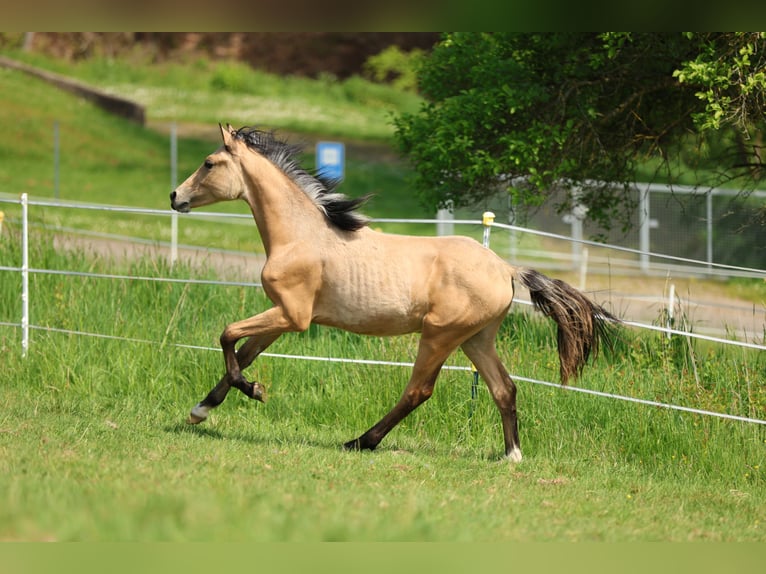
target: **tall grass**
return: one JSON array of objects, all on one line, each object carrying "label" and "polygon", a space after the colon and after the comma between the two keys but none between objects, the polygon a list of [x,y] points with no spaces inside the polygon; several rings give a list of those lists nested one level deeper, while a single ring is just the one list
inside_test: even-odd
[{"label": "tall grass", "polygon": [[[34,329],[28,357],[21,358],[19,328],[0,327],[3,373],[0,441],[0,539],[111,540],[763,540],[766,438],[763,427],[627,403],[519,382],[520,427],[525,460],[515,467],[503,462],[499,415],[484,387],[471,405],[469,372],[449,369],[441,374],[434,397],[399,425],[374,453],[344,453],[338,446],[367,429],[394,404],[410,372],[406,367],[318,362],[262,357],[247,373],[267,386],[271,400],[263,405],[236,392],[200,427],[182,423],[188,411],[220,377],[223,367],[216,341],[225,323],[264,310],[269,304],[259,289],[33,274],[30,306],[33,325],[105,335],[113,339]],[[764,369],[762,354],[716,347],[696,348],[697,376],[665,340],[622,329],[615,350],[589,365],[579,385],[647,398],[722,408],[737,414],[762,414],[766,400],[757,383]],[[416,337],[369,338],[314,326],[305,333],[282,336],[268,351],[281,354],[413,361]],[[550,322],[518,310],[506,320],[498,340],[499,351],[513,374],[550,380],[556,376],[555,333]],[[121,264],[80,253],[56,251],[47,240],[36,240],[32,255],[41,267],[176,277],[213,276],[210,270],[144,259]],[[0,287],[0,321],[17,323],[20,311],[18,274],[4,272]],[[18,238],[5,232],[0,243],[0,261],[18,261]],[[468,366],[459,351],[449,364]]]}]

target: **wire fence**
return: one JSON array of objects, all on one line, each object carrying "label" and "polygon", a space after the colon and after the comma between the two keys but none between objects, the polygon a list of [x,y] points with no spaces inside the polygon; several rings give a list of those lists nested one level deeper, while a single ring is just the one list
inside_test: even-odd
[{"label": "wire fence", "polygon": [[[96,279],[140,281],[231,286],[261,287],[259,282],[194,279],[85,272],[60,269],[50,269],[31,267],[29,260],[29,206],[48,207],[106,211],[168,217],[176,213],[171,211],[137,208],[31,200],[24,193],[19,200],[0,198],[0,203],[15,203],[21,206],[21,225],[22,259],[21,266],[0,265],[0,272],[21,273],[22,281],[22,315],[20,323],[9,321],[0,321],[0,326],[22,329],[22,354],[26,356],[29,346],[29,331],[35,330],[79,336],[119,340],[138,344],[161,345],[159,341],[88,332],[31,324],[29,314],[29,274],[40,274],[87,277]],[[766,420],[729,414],[611,393],[535,379],[513,374],[514,380],[605,398],[689,413],[755,424],[766,425]],[[729,345],[759,351],[766,351],[766,345],[711,336],[673,328],[669,325],[659,326],[623,319],[622,323],[634,328],[660,332],[669,336],[674,335],[704,340],[723,345]],[[579,239],[581,245],[612,249],[617,251],[715,267],[722,270],[730,270],[766,279],[766,271],[750,268],[696,261],[678,257],[645,252],[631,248],[608,245],[587,240]],[[491,229],[498,228],[520,233],[528,233],[568,241],[574,241],[570,237],[494,222],[494,215],[486,212],[482,220],[455,220],[450,223],[460,225],[483,226],[484,245],[488,248]],[[404,367],[412,367],[413,363],[336,357],[322,357],[264,353],[260,356],[280,359]],[[374,223],[439,223],[438,219],[373,219]],[[249,218],[246,215],[196,212],[197,217]],[[219,352],[220,348],[176,343],[174,347],[207,351]],[[445,370],[471,371],[470,367],[446,365]],[[516,300],[518,304],[531,305],[530,301]]]}]

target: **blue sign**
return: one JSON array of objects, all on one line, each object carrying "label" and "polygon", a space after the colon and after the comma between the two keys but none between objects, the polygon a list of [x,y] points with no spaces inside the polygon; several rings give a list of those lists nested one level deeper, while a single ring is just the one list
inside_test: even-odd
[{"label": "blue sign", "polygon": [[316,169],[319,174],[325,177],[341,180],[344,178],[344,172],[345,150],[343,143],[335,142],[318,142],[316,146]]}]

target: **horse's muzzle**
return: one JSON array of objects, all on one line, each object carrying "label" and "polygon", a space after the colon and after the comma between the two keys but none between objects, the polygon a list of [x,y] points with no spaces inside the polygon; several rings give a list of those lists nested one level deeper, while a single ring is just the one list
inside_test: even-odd
[{"label": "horse's muzzle", "polygon": [[189,201],[178,202],[176,199],[177,195],[175,190],[170,195],[171,208],[179,212],[188,213],[191,209]]}]

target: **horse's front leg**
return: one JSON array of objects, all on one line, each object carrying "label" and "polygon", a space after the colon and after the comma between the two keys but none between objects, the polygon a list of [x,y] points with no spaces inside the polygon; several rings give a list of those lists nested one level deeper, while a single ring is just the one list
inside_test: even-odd
[{"label": "horse's front leg", "polygon": [[208,394],[203,400],[193,407],[187,420],[191,424],[197,424],[203,421],[208,417],[211,410],[221,404],[232,387],[239,389],[247,396],[266,403],[266,390],[259,382],[247,382],[241,375],[241,371],[249,366],[261,352],[265,350],[279,335],[266,337],[251,337],[244,343],[236,353],[236,357],[240,374],[240,379],[232,380],[228,373],[223,376],[219,382]]},{"label": "horse's front leg", "polygon": [[228,375],[224,375],[219,382],[208,394],[204,399],[193,407],[187,419],[188,424],[197,424],[207,419],[211,410],[219,405],[226,397],[231,387],[231,383]]},{"label": "horse's front leg", "polygon": [[[233,323],[226,327],[220,338],[226,369],[226,373],[206,397],[192,409],[188,419],[189,423],[196,424],[206,419],[212,409],[218,406],[226,397],[231,387],[237,388],[249,397],[264,402],[266,396],[264,388],[259,383],[246,381],[241,371],[251,364],[254,359],[285,331],[298,330],[294,321],[290,320],[281,308],[273,307],[265,312],[245,320]],[[241,347],[239,351],[235,351],[236,343],[246,337],[250,337]]]}]

